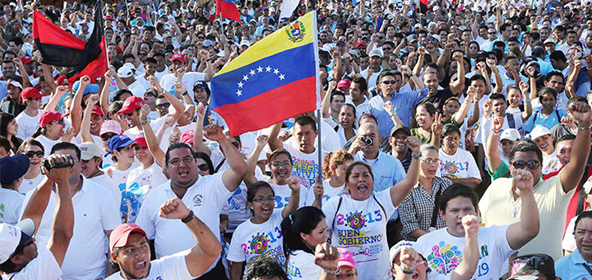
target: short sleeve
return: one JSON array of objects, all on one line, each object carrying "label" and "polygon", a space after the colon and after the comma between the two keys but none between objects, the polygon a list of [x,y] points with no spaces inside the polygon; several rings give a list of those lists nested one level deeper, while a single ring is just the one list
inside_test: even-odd
[{"label": "short sleeve", "polygon": [[187,264],[185,259],[185,255],[181,254],[177,254],[169,256],[151,262],[151,266],[158,266],[158,269],[153,270],[156,271],[160,270],[160,275],[154,275],[157,277],[161,276],[163,280],[164,279],[191,279],[192,277],[188,271]]},{"label": "short sleeve", "polygon": [[244,230],[248,230],[248,223],[244,223],[240,225],[235,231],[231,240],[228,252],[227,259],[233,262],[246,262],[246,256],[241,244],[245,238],[244,239],[242,233]]},{"label": "short sleeve", "polygon": [[392,197],[391,195],[390,188],[387,189],[374,194],[377,200],[382,206],[387,213],[386,217],[391,217],[394,213],[397,208],[398,204],[397,206],[393,205]]},{"label": "short sleeve", "polygon": [[478,168],[475,160],[471,155],[469,152],[463,151],[465,153],[465,157],[469,163],[469,167],[468,174],[469,178],[475,178],[482,179],[481,176],[480,172]]},{"label": "short sleeve", "polygon": [[119,206],[116,202],[115,199],[107,189],[103,188],[105,191],[105,196],[104,201],[105,201],[102,205],[101,214],[102,224],[104,230],[109,231],[115,229],[121,222],[119,210]]},{"label": "short sleeve", "polygon": [[322,207],[323,213],[324,213],[328,229],[334,229],[332,228],[333,224],[333,221],[337,213],[336,214],[337,208],[337,203],[338,205],[340,199],[345,199],[340,196],[335,196],[328,200],[326,204],[325,202]]}]

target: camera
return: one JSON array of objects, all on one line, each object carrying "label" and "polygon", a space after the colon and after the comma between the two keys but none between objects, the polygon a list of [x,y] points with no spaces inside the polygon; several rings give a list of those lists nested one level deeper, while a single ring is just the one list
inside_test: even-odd
[{"label": "camera", "polygon": [[67,155],[68,159],[68,161],[66,162],[58,162],[52,165],[50,163],[48,159],[43,160],[43,165],[48,171],[55,168],[59,168],[72,167],[74,162],[74,160],[71,155]]},{"label": "camera", "polygon": [[363,144],[367,146],[369,146],[373,145],[373,138],[365,137],[363,137],[360,139]]}]

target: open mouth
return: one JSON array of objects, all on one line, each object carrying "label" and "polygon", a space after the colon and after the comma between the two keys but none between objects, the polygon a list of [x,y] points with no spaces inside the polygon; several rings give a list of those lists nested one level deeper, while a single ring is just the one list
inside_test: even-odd
[{"label": "open mouth", "polygon": [[189,178],[189,171],[187,170],[181,170],[183,171],[179,171],[178,174],[181,179]]},{"label": "open mouth", "polygon": [[138,270],[143,270],[147,268],[148,263],[147,261],[144,261],[134,264],[134,268]]},{"label": "open mouth", "polygon": [[268,206],[264,206],[262,209],[262,213],[265,215],[269,215],[271,214],[273,210],[272,208]]},{"label": "open mouth", "polygon": [[364,185],[359,185],[357,188],[357,189],[360,193],[364,193],[368,192],[368,186]]}]

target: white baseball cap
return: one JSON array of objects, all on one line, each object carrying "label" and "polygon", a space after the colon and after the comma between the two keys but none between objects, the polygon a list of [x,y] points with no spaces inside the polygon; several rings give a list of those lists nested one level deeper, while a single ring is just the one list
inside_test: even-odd
[{"label": "white baseball cap", "polygon": [[390,261],[391,267],[396,257],[401,251],[404,246],[409,246],[413,247],[415,244],[415,242],[411,241],[401,240],[391,248],[389,253],[390,255]]},{"label": "white baseball cap", "polygon": [[117,71],[120,78],[128,78],[133,76],[135,71],[136,70],[134,65],[130,63],[126,63],[121,67]]},{"label": "white baseball cap", "polygon": [[4,223],[0,224],[0,263],[6,262],[16,250],[20,246],[21,246],[31,239],[35,231],[35,227],[34,222],[30,219],[24,219],[15,226],[8,224]]},{"label": "white baseball cap", "polygon": [[501,140],[505,140],[516,141],[521,139],[520,131],[519,133],[518,130],[512,128],[508,128],[503,131],[500,136],[500,142]]},{"label": "white baseball cap", "polygon": [[551,134],[550,130],[546,127],[541,125],[536,125],[534,129],[531,131],[530,136],[532,140],[534,140],[540,137],[549,134],[547,135],[551,135]]}]

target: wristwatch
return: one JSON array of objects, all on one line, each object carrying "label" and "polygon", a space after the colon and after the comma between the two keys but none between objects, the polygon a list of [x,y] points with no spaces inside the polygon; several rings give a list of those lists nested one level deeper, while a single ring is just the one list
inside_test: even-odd
[{"label": "wristwatch", "polygon": [[148,121],[148,119],[144,119],[146,120],[140,120],[140,124],[142,125],[146,125]]}]

